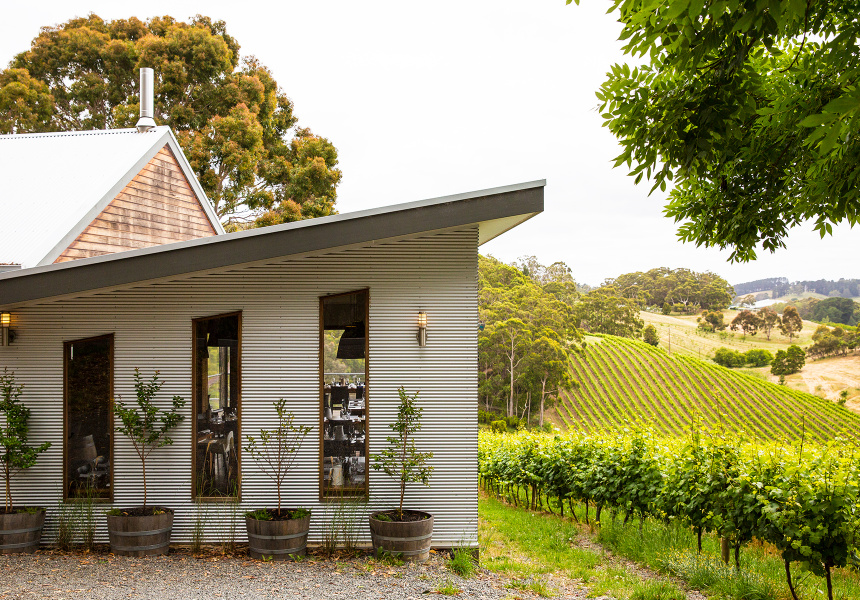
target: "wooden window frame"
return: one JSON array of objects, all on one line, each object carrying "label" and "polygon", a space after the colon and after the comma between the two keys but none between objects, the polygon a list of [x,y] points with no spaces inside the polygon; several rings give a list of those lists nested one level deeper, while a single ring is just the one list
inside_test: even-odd
[{"label": "wooden window frame", "polygon": [[[242,423],[242,345],[243,311],[239,310],[226,313],[192,319],[192,349],[191,353],[192,367],[192,399],[191,406],[192,410],[191,461],[191,500],[198,502],[241,502],[242,494],[242,453],[240,452]],[[197,466],[197,410],[196,406],[198,386],[197,379],[197,347],[196,340],[198,323],[234,316],[238,318],[237,377],[237,439],[235,440],[237,456],[237,495],[224,497],[216,496],[198,496],[196,488]]]},{"label": "wooden window frame", "polygon": [[63,485],[63,502],[75,502],[90,501],[86,499],[69,496],[69,484],[67,480],[69,468],[69,403],[68,364],[70,353],[70,349],[73,345],[105,339],[109,340],[110,381],[109,386],[110,393],[109,414],[110,459],[109,464],[110,494],[109,498],[95,498],[90,500],[99,503],[113,503],[114,499],[115,427],[113,404],[114,393],[115,343],[115,333],[101,335],[67,341],[63,341],[63,439],[62,443],[63,453],[63,471],[62,475]]},{"label": "wooden window frame", "polygon": [[[370,310],[371,298],[370,287],[326,295],[319,298],[319,306],[318,377],[318,429],[319,450],[318,461],[319,502],[335,502],[360,498],[369,498],[370,469],[369,441],[370,437],[370,417],[371,409],[370,396],[371,384],[369,375],[370,357],[369,347],[370,331]],[[325,349],[324,342],[325,335],[324,322],[324,301],[336,297],[356,294],[361,293],[366,293],[365,314],[365,449],[365,481],[363,493],[345,494],[338,496],[325,495],[325,489],[323,476],[324,470],[324,358]]]}]

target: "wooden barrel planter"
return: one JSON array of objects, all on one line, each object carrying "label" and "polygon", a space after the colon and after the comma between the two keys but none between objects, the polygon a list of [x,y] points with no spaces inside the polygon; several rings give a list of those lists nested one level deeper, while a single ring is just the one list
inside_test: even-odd
[{"label": "wooden barrel planter", "polygon": [[[381,550],[398,556],[405,561],[424,563],[428,559],[431,545],[434,518],[429,513],[418,511],[410,511],[404,510],[404,513],[422,516],[421,520],[409,521],[383,521],[376,518],[379,512],[371,514],[369,518],[372,546],[377,555]],[[381,511],[389,514],[393,511]]]},{"label": "wooden barrel planter", "polygon": [[7,514],[0,514],[0,554],[32,553],[36,551],[40,543],[45,514],[45,510],[40,508],[35,512],[26,512]]},{"label": "wooden barrel planter", "polygon": [[250,516],[245,516],[249,546],[250,557],[261,560],[285,560],[295,556],[302,556],[306,554],[307,539],[311,515],[300,518],[285,520],[257,520]]},{"label": "wooden barrel planter", "polygon": [[161,514],[144,516],[107,515],[108,528],[111,550],[115,555],[136,557],[168,554],[174,514],[171,509],[157,506],[158,510],[165,511]]}]

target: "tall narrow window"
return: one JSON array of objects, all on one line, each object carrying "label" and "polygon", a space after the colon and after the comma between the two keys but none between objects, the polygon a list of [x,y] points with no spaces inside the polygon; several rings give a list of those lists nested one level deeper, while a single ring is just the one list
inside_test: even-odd
[{"label": "tall narrow window", "polygon": [[112,499],[112,430],[113,362],[113,335],[98,337],[64,343],[65,379],[64,383],[65,433],[64,455],[65,499],[79,498]]},{"label": "tall narrow window", "polygon": [[321,298],[320,356],[321,364],[321,428],[321,449],[320,482],[321,498],[367,495],[367,416],[368,388],[367,384],[368,366],[368,319],[369,295],[367,290]]},{"label": "tall narrow window", "polygon": [[194,484],[193,495],[197,498],[217,498],[238,497],[240,476],[240,389],[241,365],[240,348],[241,326],[240,313],[236,313],[193,320],[193,351],[194,438],[195,442],[193,453]]}]

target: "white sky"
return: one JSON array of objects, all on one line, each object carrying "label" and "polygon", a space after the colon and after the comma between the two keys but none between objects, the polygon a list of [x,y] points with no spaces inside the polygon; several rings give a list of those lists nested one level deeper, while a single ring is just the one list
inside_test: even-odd
[{"label": "white sky", "polygon": [[612,170],[610,159],[620,152],[612,135],[602,126],[594,94],[612,63],[621,60],[616,19],[604,13],[609,3],[587,0],[580,6],[565,6],[564,0],[437,0],[433,3],[329,0],[267,3],[254,0],[190,2],[182,0],[140,2],[47,0],[6,5],[0,29],[0,65],[28,47],[40,28],[93,12],[106,19],[169,14],[184,21],[198,12],[226,21],[228,30],[242,46],[242,54],[254,54],[268,67],[293,101],[301,124],[328,138],[337,146],[344,177],[339,190],[338,210],[344,212],[539,179],[547,179],[545,213],[481,248],[506,261],[534,253],[545,265],[561,259],[570,265],[577,281],[593,284],[622,273],[664,266],[716,271],[733,283],[778,276],[801,279],[860,277],[857,261],[860,231],[843,226],[823,241],[808,227],[791,232],[787,249],[745,265],[729,265],[727,253],[677,242],[674,223],[662,216],[663,195],[647,198],[648,185],[635,186],[622,169]]}]

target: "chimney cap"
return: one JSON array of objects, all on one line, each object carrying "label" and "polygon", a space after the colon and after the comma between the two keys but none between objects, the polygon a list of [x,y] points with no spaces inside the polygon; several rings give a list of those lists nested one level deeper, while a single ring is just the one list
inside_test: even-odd
[{"label": "chimney cap", "polygon": [[136,125],[138,132],[145,132],[156,127],[156,123],[154,119],[154,73],[152,68],[140,68],[140,85],[139,89],[140,105],[140,117]]}]

